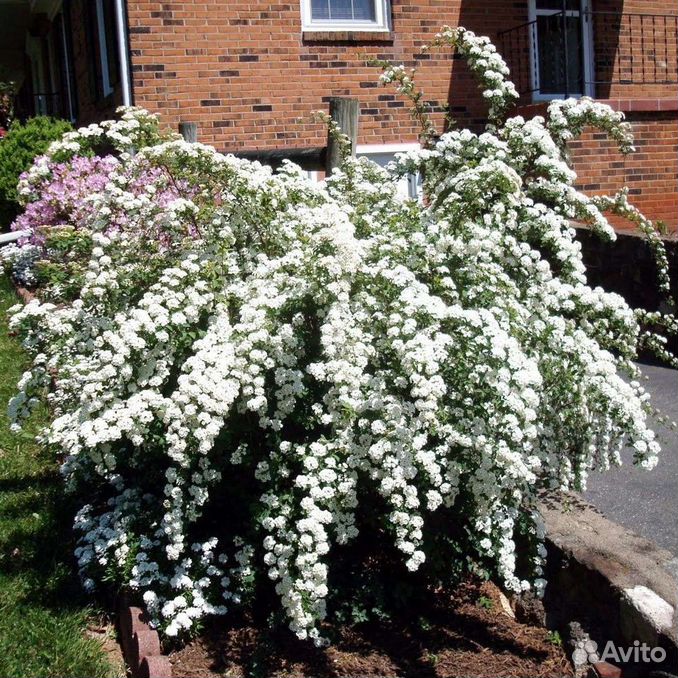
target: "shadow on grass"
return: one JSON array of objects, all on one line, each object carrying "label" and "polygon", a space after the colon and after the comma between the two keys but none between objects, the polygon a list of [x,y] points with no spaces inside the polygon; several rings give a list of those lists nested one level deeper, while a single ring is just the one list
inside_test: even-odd
[{"label": "shadow on grass", "polygon": [[0,280],[0,425],[0,674],[2,678],[56,676],[60,678],[105,677],[113,674],[100,642],[86,636],[85,629],[93,611],[88,608],[75,573],[73,555],[74,540],[72,530],[74,505],[64,493],[56,459],[34,442],[34,435],[45,419],[39,414],[18,434],[11,432],[5,408],[27,363],[26,357],[17,341],[7,333],[6,310],[18,301],[7,281],[3,276]]},{"label": "shadow on grass", "polygon": [[7,575],[19,576],[32,584],[30,589],[24,596],[24,600],[60,610],[81,608],[86,603],[73,569],[72,504],[63,498],[59,478],[52,475],[40,478],[38,483],[30,483],[36,478],[29,478],[17,484],[24,489],[6,489],[15,483],[4,483],[5,487],[0,488],[2,520],[0,524],[0,576]]}]

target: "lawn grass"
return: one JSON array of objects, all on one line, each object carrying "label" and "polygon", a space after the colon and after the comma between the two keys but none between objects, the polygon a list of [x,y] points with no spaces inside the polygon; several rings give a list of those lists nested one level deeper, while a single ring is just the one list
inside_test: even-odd
[{"label": "lawn grass", "polygon": [[5,276],[0,275],[0,677],[101,678],[115,675],[116,670],[111,665],[99,641],[86,635],[85,629],[94,612],[83,599],[73,568],[72,508],[64,496],[55,459],[35,444],[33,437],[41,416],[18,435],[10,431],[5,407],[27,362],[19,343],[7,333],[7,309],[18,301]]}]

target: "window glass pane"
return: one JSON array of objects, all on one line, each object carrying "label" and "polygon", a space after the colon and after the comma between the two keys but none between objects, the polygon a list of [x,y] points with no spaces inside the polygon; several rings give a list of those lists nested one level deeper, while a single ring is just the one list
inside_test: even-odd
[{"label": "window glass pane", "polygon": [[[562,0],[536,0],[536,9],[562,11],[563,7],[563,3]],[[580,5],[579,0],[566,0],[566,9],[569,11],[580,9]]]},{"label": "window glass pane", "polygon": [[113,0],[104,0],[103,3],[105,32],[110,85],[115,86],[119,80],[119,69],[116,30],[116,18]]},{"label": "window glass pane", "polygon": [[330,0],[330,11],[332,20],[353,20],[354,18],[353,13],[352,0]]},{"label": "window glass pane", "polygon": [[563,30],[562,16],[537,16],[539,75],[539,91],[544,94],[583,94],[582,59],[582,45],[581,22],[579,17],[568,17],[565,24],[566,36]]},{"label": "window glass pane", "polygon": [[372,21],[376,20],[375,13],[375,5],[374,0],[353,0],[354,18],[356,20],[363,20]]},{"label": "window glass pane", "polygon": [[330,16],[329,9],[329,0],[312,0],[311,9],[312,19],[317,21],[322,20],[329,20]]},{"label": "window glass pane", "polygon": [[312,21],[376,21],[374,0],[311,0]]}]

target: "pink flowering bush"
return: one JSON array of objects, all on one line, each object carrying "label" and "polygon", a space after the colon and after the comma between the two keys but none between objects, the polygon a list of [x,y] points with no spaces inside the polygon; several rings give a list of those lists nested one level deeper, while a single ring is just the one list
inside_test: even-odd
[{"label": "pink flowering bush", "polygon": [[[61,141],[52,145],[46,154],[36,158],[32,167],[21,175],[18,187],[18,196],[25,209],[11,224],[11,229],[28,233],[17,246],[4,248],[1,253],[6,266],[18,284],[34,288],[44,297],[61,298],[76,296],[83,283],[84,266],[91,252],[91,234],[103,216],[107,216],[106,231],[118,231],[130,227],[129,193],[139,202],[151,200],[160,213],[169,202],[182,195],[182,184],[176,182],[163,168],[135,165],[132,169],[126,161],[130,151],[159,143],[168,136],[159,133],[156,119],[144,111],[131,109],[124,113],[122,120],[93,125],[65,135]],[[101,213],[100,195],[112,180],[128,198],[125,203],[107,205],[105,215]],[[147,213],[147,236],[160,243],[167,242],[161,226]],[[110,151],[103,156],[94,153],[103,149]],[[138,228],[138,222],[134,221],[133,228]]]},{"label": "pink flowering bush", "polygon": [[25,202],[25,211],[15,219],[11,226],[13,231],[29,231],[33,233],[27,240],[33,244],[45,244],[45,228],[57,226],[73,226],[74,228],[87,229],[93,217],[92,202],[91,197],[104,188],[113,170],[120,162],[113,156],[95,156],[85,157],[77,156],[66,162],[50,162],[47,157],[38,158],[36,162],[48,170],[28,187],[28,174],[23,172],[20,179],[20,196]]},{"label": "pink flowering bush", "polygon": [[44,116],[38,116],[30,119],[23,123],[18,120],[13,120],[6,133],[1,139],[0,150],[0,219],[3,229],[10,224],[20,211],[20,206],[17,193],[17,184],[22,173],[31,167],[36,157],[43,154],[52,142],[59,139],[72,128],[69,122]]},{"label": "pink flowering bush", "polygon": [[[48,293],[56,297],[71,297],[76,295],[82,284],[83,263],[91,251],[90,225],[94,216],[91,197],[104,188],[112,171],[119,162],[112,156],[100,157],[96,156],[82,157],[77,156],[70,161],[54,163],[43,157],[36,159],[36,163],[45,165],[48,171],[33,185],[30,196],[22,195],[26,209],[11,223],[11,229],[30,234],[18,240],[18,246],[6,248],[2,251],[2,257],[14,280],[23,286],[31,288],[41,287],[41,293]],[[27,180],[27,172],[20,177],[20,186]]]}]

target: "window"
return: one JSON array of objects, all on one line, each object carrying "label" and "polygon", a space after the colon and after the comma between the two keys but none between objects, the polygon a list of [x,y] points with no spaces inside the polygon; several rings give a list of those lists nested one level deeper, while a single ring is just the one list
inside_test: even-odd
[{"label": "window", "polygon": [[93,0],[89,5],[89,20],[91,71],[93,83],[93,88],[98,99],[104,99],[111,95],[119,81],[119,73],[114,6],[113,0]]},{"label": "window", "polygon": [[70,24],[68,10],[68,5],[64,5],[63,11],[56,17],[54,21],[56,40],[56,50],[59,54],[58,59],[63,99],[61,116],[75,123],[77,116],[77,102],[75,94],[76,87],[73,78],[73,72],[71,66],[73,61],[72,56],[72,46],[70,40]]},{"label": "window", "polygon": [[589,94],[593,83],[591,49],[590,0],[530,0],[531,48],[534,98],[538,100],[569,96],[579,96]]},{"label": "window", "polygon": [[[394,160],[398,153],[419,149],[420,145],[417,143],[398,143],[394,144],[374,145],[358,145],[356,149],[356,157],[365,156],[380,166],[384,167]],[[398,184],[398,193],[402,196],[408,198],[417,199],[421,197],[420,175],[409,175],[400,180]]]},{"label": "window", "polygon": [[390,23],[389,8],[389,0],[302,0],[302,26],[304,30],[321,31],[388,31]]},{"label": "window", "polygon": [[[385,167],[396,158],[397,154],[422,148],[418,142],[411,143],[375,144],[356,145],[356,157],[366,157],[381,167]],[[421,178],[419,174],[410,174],[398,180],[397,193],[404,198],[421,200],[423,195]],[[307,176],[313,181],[319,181],[321,174],[317,171],[308,171]]]}]

